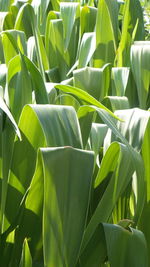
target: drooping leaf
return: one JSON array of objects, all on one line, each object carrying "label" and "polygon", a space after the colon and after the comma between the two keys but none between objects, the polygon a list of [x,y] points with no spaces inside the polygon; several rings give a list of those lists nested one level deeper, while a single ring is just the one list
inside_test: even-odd
[{"label": "drooping leaf", "polygon": [[82,90],[78,88],[67,85],[57,85],[54,87],[67,93],[75,94],[74,95],[76,96],[80,99],[92,105],[94,105],[105,110],[114,117],[114,114],[111,112],[104,106],[98,101],[93,97],[85,91]]},{"label": "drooping leaf", "polygon": [[24,32],[15,30],[9,30],[1,33],[3,46],[5,61],[6,65],[8,66],[9,61],[20,52],[23,54],[25,54],[27,53],[27,49],[26,40]]},{"label": "drooping leaf", "polygon": [[[8,191],[6,207],[5,214],[6,219],[4,225],[5,223],[5,229],[12,222],[16,215],[16,213],[24,194],[29,186],[35,169],[36,154],[39,147],[52,146],[52,147],[63,146],[71,146],[79,148],[82,148],[82,139],[76,113],[73,107],[52,105],[34,105],[28,106],[27,104],[24,108],[20,118],[19,125],[20,130],[22,135],[22,142],[16,141],[14,145],[14,149],[12,158],[12,162],[10,172]],[[14,198],[13,202],[10,200]]]}]

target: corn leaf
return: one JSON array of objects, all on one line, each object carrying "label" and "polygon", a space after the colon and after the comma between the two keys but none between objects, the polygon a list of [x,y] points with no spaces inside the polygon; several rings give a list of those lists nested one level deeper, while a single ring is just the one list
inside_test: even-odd
[{"label": "corn leaf", "polygon": [[10,6],[11,0],[5,0],[7,1],[0,0],[0,10],[5,11],[7,11],[8,10]]},{"label": "corn leaf", "polygon": [[[109,260],[112,267],[118,266],[122,266],[122,267],[126,266],[126,264],[129,266],[142,266],[148,267],[148,262],[147,255],[145,238],[141,231],[131,228],[127,229],[129,230],[124,229],[118,225],[104,224],[103,223],[105,233],[107,246],[108,254],[108,260]],[[115,251],[119,251],[121,252],[117,255],[116,255]]]},{"label": "corn leaf", "polygon": [[15,117],[16,121],[18,121],[23,107],[27,104],[32,103],[32,86],[30,77],[28,73],[28,70],[26,66],[24,58],[19,55],[15,57],[9,62],[8,68],[7,85],[8,101],[9,105],[13,115]]},{"label": "corn leaf", "polygon": [[124,96],[126,91],[127,84],[128,82],[130,69],[128,68],[124,68],[126,67],[122,68],[121,67],[119,68],[112,68],[112,78],[114,87],[115,87],[113,91],[113,95],[120,96]]},{"label": "corn leaf", "polygon": [[[15,250],[16,255],[20,254],[18,243],[20,246],[26,236],[28,236],[31,250],[34,260],[37,261],[37,257],[42,249],[41,236],[42,226],[43,228],[44,263],[48,266],[57,265],[62,266],[65,264],[75,266],[78,257],[87,217],[87,212],[89,203],[90,191],[92,181],[93,161],[94,157],[93,152],[72,148],[68,146],[66,147],[45,148],[39,149],[37,160],[36,169],[31,184],[28,195],[25,202],[25,208],[23,212],[23,215],[20,221],[16,238],[18,244],[16,245]],[[81,187],[84,188],[84,192],[79,190]],[[82,171],[79,167],[82,161]],[[33,220],[32,221],[31,225],[26,222]],[[28,227],[23,227],[26,223]],[[13,259],[14,264],[16,259]],[[59,169],[58,166],[58,160],[59,162]],[[17,265],[12,265],[16,267]]]},{"label": "corn leaf", "polygon": [[[107,187],[94,213],[87,227],[84,238],[82,249],[87,245],[97,227],[100,222],[108,222],[111,214],[119,198],[122,194],[128,185],[132,177],[134,171],[140,166],[141,170],[143,169],[143,165],[142,159],[137,156],[137,152],[135,152],[133,157],[133,152],[130,151],[127,146],[115,142],[111,144],[103,158],[102,163],[100,168],[95,182],[95,186],[97,187],[108,175],[110,172],[111,177]],[[107,202],[109,198],[110,202]],[[115,159],[113,158],[115,154]],[[105,210],[105,213],[102,211]],[[143,178],[143,176],[139,178]]]},{"label": "corn leaf", "polygon": [[118,41],[117,39],[118,33],[118,19],[117,21],[118,13],[118,8],[117,3],[116,1],[108,0],[101,0],[98,5],[98,9],[96,25],[96,39],[97,51],[95,52],[94,59],[94,66],[97,67],[102,67],[104,64],[109,63],[113,63],[115,58],[115,53]]},{"label": "corn leaf", "polygon": [[131,65],[134,77],[136,83],[139,101],[140,107],[144,109],[147,108],[147,103],[149,91],[150,81],[150,69],[149,65],[150,49],[150,42],[144,42],[146,43],[140,42],[136,42],[132,45],[131,50]]},{"label": "corn leaf", "polygon": [[78,68],[83,68],[87,66],[93,55],[96,48],[96,44],[95,33],[93,32],[91,33],[84,33],[82,38],[79,52],[79,61]]},{"label": "corn leaf", "polygon": [[32,267],[32,259],[31,257],[29,248],[27,240],[25,239],[23,246],[22,254],[20,263],[19,267]]},{"label": "corn leaf", "polygon": [[[105,95],[106,96],[108,92],[108,88],[106,84],[107,71],[109,71],[109,65],[107,65],[103,68],[94,68],[88,67],[80,69],[73,71],[74,83],[75,87],[79,88],[85,91],[86,91],[95,98],[101,102]],[[87,78],[88,76],[88,80]]]},{"label": "corn leaf", "polygon": [[8,67],[8,65],[9,61],[20,52],[23,54],[25,54],[27,53],[27,49],[26,40],[24,32],[15,30],[9,30],[1,33],[2,37],[3,48],[4,52],[5,62]]},{"label": "corn leaf", "polygon": [[109,111],[109,110],[93,97],[85,91],[82,90],[78,88],[67,85],[56,85],[55,88],[63,91],[67,93],[69,93],[73,94],[79,98],[80,99],[92,105],[94,105],[100,108],[105,110],[114,117],[115,117],[113,113]]},{"label": "corn leaf", "polygon": [[148,124],[145,133],[143,142],[142,147],[142,157],[144,161],[145,174],[146,188],[146,197],[143,211],[142,212],[141,217],[139,221],[139,229],[144,233],[147,243],[148,249],[148,253],[149,261],[150,263],[150,257],[149,253],[150,249],[150,234],[149,225],[150,207],[150,185],[149,187],[150,179],[150,169],[149,171],[150,165],[150,148],[149,144],[150,138],[150,121],[149,119]]},{"label": "corn leaf", "polygon": [[[80,247],[84,230],[87,212],[91,182],[91,178],[93,165],[93,153],[86,151],[76,150],[72,148],[58,148],[49,150],[42,150],[45,170],[45,184],[44,207],[44,212],[43,216],[44,224],[44,252],[45,264],[48,266],[56,265],[63,266],[74,266],[77,260]],[[61,162],[58,170],[57,161]],[[80,188],[84,188],[84,191],[81,191]],[[83,166],[80,170],[79,166]],[[49,198],[50,194],[52,198]]]},{"label": "corn leaf", "polygon": [[107,98],[106,96],[102,102],[106,107],[114,112],[115,110],[128,109],[129,109],[129,102],[127,97],[110,96],[109,96],[107,96]]},{"label": "corn leaf", "polygon": [[[79,125],[75,111],[72,107],[51,105],[32,105],[30,106],[25,106],[21,115],[19,123],[19,127],[21,131],[22,135],[22,142],[16,140],[14,147],[11,169],[9,179],[8,194],[6,206],[6,216],[4,224],[6,229],[11,222],[12,222],[16,215],[17,209],[20,203],[25,192],[30,184],[35,168],[36,154],[39,147],[52,146],[71,146],[79,148],[82,148],[82,140]],[[10,201],[14,197],[14,202]],[[12,205],[10,210],[9,205]],[[24,157],[26,154],[26,160]]]},{"label": "corn leaf", "polygon": [[81,25],[80,23],[81,31],[81,37],[82,35],[82,34],[90,32],[94,32],[96,22],[97,12],[97,8],[90,6],[86,6],[86,5],[82,7],[80,15]]},{"label": "corn leaf", "polygon": [[7,116],[11,122],[14,128],[16,133],[20,140],[21,140],[21,136],[20,131],[11,113],[9,109],[6,104],[2,98],[1,96],[0,99],[0,109],[3,110],[3,111]]},{"label": "corn leaf", "polygon": [[73,28],[75,21],[76,16],[78,16],[79,8],[79,3],[69,3],[61,2],[60,5],[60,12],[63,24],[63,28],[64,46],[64,50],[66,51],[68,47],[70,40]]},{"label": "corn leaf", "polygon": [[77,267],[91,267],[91,264],[93,267],[97,267],[97,264],[102,264],[99,266],[106,266],[104,265],[103,265],[107,257],[107,252],[106,241],[104,231],[102,224],[99,224],[94,233],[91,239],[87,245],[83,252],[80,256],[79,261],[79,265],[78,263]]},{"label": "corn leaf", "polygon": [[[95,182],[95,186],[97,186],[107,177],[108,173],[111,173],[111,176],[110,181],[92,217],[88,225],[85,233],[83,242],[82,249],[87,245],[89,241],[97,227],[100,222],[108,222],[109,218],[118,199],[127,186],[132,176],[134,170],[132,164],[132,160],[131,155],[127,147],[121,144],[117,143],[112,143],[108,150],[103,158],[101,166]],[[123,170],[123,166],[125,166],[126,170],[126,171]],[[102,211],[105,210],[105,213]],[[108,201],[109,198],[109,203]]]}]

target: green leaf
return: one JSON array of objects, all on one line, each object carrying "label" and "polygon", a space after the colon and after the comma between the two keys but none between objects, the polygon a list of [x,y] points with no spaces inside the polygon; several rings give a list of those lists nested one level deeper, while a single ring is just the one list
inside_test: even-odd
[{"label": "green leaf", "polygon": [[135,1],[137,0],[130,0],[129,3],[130,11],[129,11],[130,13],[129,18],[130,16],[130,21],[128,31],[129,29],[130,34],[132,33],[136,25],[137,21],[138,21],[137,31],[136,32],[135,36],[135,40],[140,41],[140,40],[144,40],[145,34],[144,26],[143,15],[141,3],[139,0]]},{"label": "green leaf", "polygon": [[[141,151],[141,148],[147,125],[149,118],[150,115],[148,111],[145,111],[138,108],[134,108],[134,109],[123,110],[119,110],[114,113],[119,116],[124,122],[117,122],[119,131],[121,132],[123,136],[127,139],[129,143],[133,148],[139,152]],[[137,134],[138,132],[138,136]]]},{"label": "green leaf", "polygon": [[[16,237],[15,255],[19,254],[20,247],[26,235],[28,238],[32,256],[36,262],[44,244],[44,261],[46,266],[51,266],[59,264],[59,266],[75,266],[78,259],[81,243],[87,217],[87,213],[89,204],[90,192],[92,181],[93,163],[94,157],[93,152],[78,149],[67,146],[65,147],[41,148],[38,153],[36,168],[29,190],[25,203],[25,208],[23,211],[23,215],[20,219]],[[12,261],[16,264],[16,256]],[[42,226],[43,228],[43,242],[42,239]],[[17,265],[12,265],[16,267]]]},{"label": "green leaf", "polygon": [[17,15],[18,9],[16,6],[12,5],[11,5],[9,9],[9,12],[7,12],[7,16],[6,14],[4,21],[3,19],[3,24],[0,26],[2,26],[2,30],[10,30],[14,28],[15,20]]},{"label": "green leaf", "polygon": [[0,0],[0,10],[3,11],[8,11],[8,10],[10,6],[11,0],[4,0],[6,1]]},{"label": "green leaf", "polygon": [[105,237],[104,230],[102,224],[99,224],[95,232],[87,246],[84,250],[79,259],[79,267],[97,267],[98,265],[102,267],[104,265],[102,265],[105,261],[107,257],[107,250]]},{"label": "green leaf", "polygon": [[1,33],[3,46],[5,61],[6,65],[8,65],[9,61],[20,52],[23,54],[26,54],[27,52],[26,38],[24,32],[15,30],[10,30],[2,32]]},{"label": "green leaf", "polygon": [[83,68],[87,66],[93,55],[96,48],[96,42],[95,33],[93,32],[91,33],[84,33],[82,38],[79,52],[79,61],[78,68]]},{"label": "green leaf", "polygon": [[[90,119],[87,124],[87,122],[86,120],[88,115],[94,113],[92,112],[96,111],[101,120],[104,122],[121,141],[123,143],[130,149],[132,147],[130,147],[128,142],[120,132],[117,127],[116,124],[116,122],[113,117],[109,115],[109,114],[106,110],[98,108],[99,107],[93,106],[81,106],[78,111],[78,118],[82,120],[83,125],[90,124],[92,123],[92,120]],[[85,129],[87,130],[88,129],[90,133],[91,125],[87,125],[89,126]],[[116,119],[118,119],[120,120],[117,116]]]},{"label": "green leaf", "polygon": [[[129,77],[129,75],[130,69],[126,67],[121,67],[123,68],[119,67],[121,68],[112,68],[112,75],[113,83],[114,87],[115,87],[113,91],[113,95],[121,96],[125,96],[126,89]],[[124,109],[123,107],[122,109]]]},{"label": "green leaf", "polygon": [[[1,88],[4,88],[6,83],[6,79],[7,69],[6,64],[1,64],[0,67],[0,84]],[[4,90],[0,89],[1,93],[0,94],[2,97],[4,92],[2,94],[2,91]]]},{"label": "green leaf", "polygon": [[54,10],[59,11],[60,7],[60,5],[59,0],[51,0],[51,3]]},{"label": "green leaf", "polygon": [[[129,150],[128,146],[126,146],[120,143],[115,142],[110,145],[102,161],[95,183],[96,187],[101,184],[106,177],[110,177],[108,185],[101,198],[88,225],[85,233],[83,242],[82,249],[87,245],[91,238],[96,228],[100,222],[108,222],[115,206],[118,200],[126,189],[130,182],[132,178],[134,171],[136,171],[138,176],[140,180],[144,178],[144,175],[140,173],[144,171],[142,163],[143,164],[142,160],[139,156],[136,151]],[[139,213],[143,206],[141,198],[140,194],[138,200],[135,210],[135,220],[136,222],[136,217]],[[142,187],[140,189],[142,193],[144,192]],[[141,183],[142,186],[144,185]]]},{"label": "green leaf", "polygon": [[100,108],[105,110],[106,111],[111,115],[116,118],[112,112],[110,111],[98,101],[93,97],[85,91],[82,90],[78,88],[67,85],[56,85],[55,88],[63,91],[67,93],[69,93],[73,94],[79,98],[80,99],[92,105],[94,105]]},{"label": "green leaf", "polygon": [[[1,127],[3,123],[3,129],[1,129],[1,134],[0,138],[1,144],[1,161],[0,170],[2,182],[1,188],[0,211],[0,225],[1,227],[0,232],[3,232],[3,219],[5,208],[6,199],[7,191],[7,186],[9,171],[10,166],[12,157],[13,146],[14,142],[15,134],[15,131],[21,141],[21,134],[19,129],[12,115],[4,101],[0,96],[0,108],[6,115],[7,116],[4,123],[4,116],[1,122]],[[1,115],[2,117],[2,112]]]},{"label": "green leaf", "polygon": [[96,160],[98,167],[99,165],[99,161],[98,157],[100,150],[101,147],[103,147],[104,138],[105,138],[108,128],[107,125],[98,123],[92,123],[92,125],[90,135],[90,140],[91,150],[95,152],[95,162]]},{"label": "green leaf", "polygon": [[114,111],[119,110],[125,109],[129,109],[129,102],[127,97],[110,96],[109,96],[107,96],[107,98],[106,96],[102,102],[105,106],[114,112]]},{"label": "green leaf", "polygon": [[60,4],[60,12],[63,24],[63,30],[64,46],[64,50],[66,51],[68,47],[70,40],[73,28],[75,21],[76,16],[78,16],[80,5],[79,7],[79,3],[72,3],[66,2],[68,3],[62,2]]},{"label": "green leaf", "polygon": [[8,12],[0,12],[0,31],[3,31],[4,30],[4,26],[6,18],[8,14]]},{"label": "green leaf", "polygon": [[72,96],[70,95],[64,94],[59,96],[58,96],[55,103],[60,105],[64,105],[73,106],[77,112],[78,108],[79,110],[80,105],[78,101]]},{"label": "green leaf", "polygon": [[51,20],[58,19],[59,19],[60,15],[59,16],[57,11],[57,13],[53,11],[50,11],[47,16],[46,26],[45,35],[45,47],[49,63],[49,65],[51,69],[57,66],[56,54],[55,49],[55,45],[53,45],[54,41],[54,32],[52,28]]},{"label": "green leaf", "polygon": [[10,111],[6,104],[2,98],[1,96],[0,98],[0,109],[3,110],[3,111],[7,116],[11,122],[14,128],[16,133],[20,140],[21,140],[21,134],[19,129]]},{"label": "green leaf", "polygon": [[8,93],[8,102],[13,115],[15,118],[17,122],[18,122],[22,109],[26,104],[32,103],[32,88],[31,79],[29,75],[28,70],[26,66],[25,61],[23,56],[18,55],[11,60],[9,61],[7,77],[7,84],[6,93]]},{"label": "green leaf", "polygon": [[[37,23],[35,13],[33,7],[29,4],[24,4],[20,9],[16,19],[15,28],[18,29],[24,29],[26,22],[26,18],[29,23],[31,30],[32,28],[33,35],[35,39],[35,43],[37,56],[38,64],[41,74],[44,80],[45,80],[45,75],[44,70],[49,68],[48,61],[44,45],[43,44],[42,38],[40,35],[39,28],[38,30]],[[28,36],[28,33],[27,34]]]},{"label": "green leaf", "polygon": [[134,170],[132,164],[132,158],[129,151],[127,147],[121,144],[115,142],[111,144],[104,157],[103,158],[95,183],[95,186],[98,186],[107,176],[110,173],[111,176],[110,181],[92,217],[87,227],[84,237],[82,249],[87,245],[97,227],[100,222],[108,222],[110,216],[116,204],[118,199],[126,188],[132,176]]},{"label": "green leaf", "polygon": [[131,66],[134,77],[136,83],[138,95],[139,100],[140,108],[146,109],[147,107],[147,103],[149,94],[150,78],[150,68],[149,64],[150,56],[150,42],[140,42],[140,41],[134,43],[131,48]]},{"label": "green leaf", "polygon": [[[93,152],[83,151],[67,147],[65,148],[42,149],[44,167],[45,171],[44,196],[44,212],[43,217],[44,225],[43,223],[44,243],[44,257],[46,266],[50,267],[54,265],[64,266],[74,266],[77,261],[85,225],[89,201],[89,197],[93,167]],[[58,161],[59,163],[59,169],[58,166]]]},{"label": "green leaf", "polygon": [[41,1],[33,0],[32,3],[32,5],[35,11],[35,14],[37,18],[38,22],[38,26],[40,30],[40,31],[43,35],[45,32],[45,27],[46,15],[48,14],[46,14],[48,6],[50,2],[50,0],[44,0],[46,1],[39,0]]},{"label": "green leaf", "polygon": [[[9,175],[9,182],[5,214],[7,219],[4,223],[6,229],[10,223],[12,223],[16,215],[19,206],[24,194],[29,186],[35,169],[35,164],[37,151],[39,147],[44,147],[49,146],[53,147],[62,146],[72,146],[78,148],[82,148],[82,140],[78,121],[76,113],[73,107],[52,105],[34,105],[28,106],[28,105],[24,107],[21,115],[19,123],[19,127],[22,135],[22,142],[17,140],[15,141],[11,167]],[[12,197],[15,201],[11,202]]]},{"label": "green leaf", "polygon": [[47,104],[49,103],[45,85],[44,81],[40,72],[33,62],[32,61],[27,58],[29,57],[24,56],[24,58],[27,68],[29,71],[31,75],[34,86],[35,96],[37,105],[38,104]]},{"label": "green leaf", "polygon": [[80,69],[73,71],[74,83],[75,87],[82,89],[87,92],[99,101],[102,101],[105,95],[106,96],[108,93],[108,87],[106,83],[107,77],[108,79],[107,75],[109,71],[109,65],[107,65],[102,68],[94,68],[88,67]]},{"label": "green leaf", "polygon": [[149,119],[146,130],[144,136],[142,147],[142,156],[144,163],[145,173],[146,191],[146,197],[144,207],[139,223],[139,229],[144,233],[147,243],[148,249],[149,263],[150,261],[150,254],[149,256],[150,248],[150,231],[149,226],[150,208],[150,169],[150,144],[149,146],[150,138],[150,119]]},{"label": "green leaf", "polygon": [[[131,228],[130,227],[128,231],[124,229],[118,225],[107,224],[103,224],[104,229],[105,233],[107,246],[108,256],[108,260],[109,260],[112,267],[119,266],[123,267],[128,266],[136,266],[138,267],[143,266],[148,267],[148,259],[146,242],[143,233],[135,229]],[[120,253],[116,254],[116,251],[120,251]]]},{"label": "green leaf", "polygon": [[96,22],[97,12],[97,8],[90,6],[86,6],[86,5],[81,8],[80,18],[81,22],[80,26],[81,28],[81,37],[82,35],[82,34],[90,32],[94,32]]},{"label": "green leaf", "polygon": [[28,244],[27,239],[25,239],[23,246],[21,259],[19,267],[32,267],[32,260]]},{"label": "green leaf", "polygon": [[63,27],[62,20],[58,19],[55,19],[50,21],[50,30],[49,35],[50,33],[49,41],[50,41],[49,45],[51,49],[52,47],[52,54],[51,52],[49,56],[50,64],[50,68],[59,67],[60,79],[62,80],[66,79],[66,75],[69,70],[68,66],[69,64],[69,55],[67,50],[65,54],[64,52],[63,37]]},{"label": "green leaf", "polygon": [[95,52],[94,59],[94,66],[97,67],[102,67],[104,64],[109,63],[113,63],[115,58],[115,54],[117,46],[118,40],[118,11],[117,1],[105,0],[100,0],[98,4],[98,9],[96,25],[96,39],[97,51]]},{"label": "green leaf", "polygon": [[[34,92],[35,90],[35,95],[36,103],[39,104],[48,104],[48,93],[47,95],[45,84],[42,78],[41,74],[33,62],[27,57],[22,55],[19,55],[12,59],[12,60],[9,65],[9,67],[7,77],[7,85],[8,87],[9,83],[14,76],[15,75],[22,70],[22,74],[27,77],[28,75],[28,85],[29,87],[28,92],[26,89],[24,93],[26,93],[28,98],[30,97],[31,89],[30,81],[32,78],[32,84]],[[7,99],[8,104],[9,103],[9,99]],[[26,84],[23,84],[23,86],[26,86]],[[31,78],[29,75],[30,72]],[[19,90],[21,91],[20,87]],[[28,102],[31,103],[31,101]],[[13,103],[12,103],[13,105],[15,104]]]},{"label": "green leaf", "polygon": [[[128,141],[130,145],[129,149],[131,152],[133,160],[133,164],[135,169],[135,173],[133,177],[133,191],[135,198],[134,208],[133,214],[134,212],[134,219],[133,219],[135,223],[138,223],[144,204],[146,196],[146,192],[145,175],[144,164],[139,152],[141,151],[142,145],[149,120],[150,115],[148,111],[140,110],[142,109],[130,109],[125,111],[117,111],[114,113],[120,117],[120,118],[124,120],[124,123],[118,122],[117,121],[119,131]],[[109,146],[109,142],[108,139],[112,141],[116,140],[116,139],[109,136],[108,137],[107,142],[107,146]],[[132,148],[131,150],[131,146],[135,149],[133,150]],[[138,153],[135,152],[138,151]]]},{"label": "green leaf", "polygon": [[122,26],[122,31],[121,38],[118,49],[117,54],[117,65],[118,67],[129,66],[130,53],[131,41],[131,36],[132,32],[129,33],[129,31],[131,27],[131,22],[130,5],[131,1],[129,0],[127,0],[125,3],[124,10]]},{"label": "green leaf", "polygon": [[117,66],[121,67],[125,66],[130,66],[130,51],[131,45],[134,40],[144,40],[144,34],[145,36],[144,29],[143,16],[140,1],[138,0],[126,0],[125,3],[123,18],[123,22],[121,38],[117,54],[118,62]]}]

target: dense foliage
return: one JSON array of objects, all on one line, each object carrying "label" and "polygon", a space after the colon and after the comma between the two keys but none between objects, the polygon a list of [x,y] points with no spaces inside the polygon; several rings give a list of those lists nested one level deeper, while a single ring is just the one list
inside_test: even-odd
[{"label": "dense foliage", "polygon": [[149,12],[150,4],[148,0],[141,3],[137,0],[82,0],[76,1],[46,0],[0,0],[0,142],[0,267],[150,267],[150,124],[150,29]]}]

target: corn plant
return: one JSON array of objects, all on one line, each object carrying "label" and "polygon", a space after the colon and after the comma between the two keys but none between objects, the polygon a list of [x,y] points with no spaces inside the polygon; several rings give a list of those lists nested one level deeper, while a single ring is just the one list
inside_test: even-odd
[{"label": "corn plant", "polygon": [[0,267],[7,267],[142,267],[150,267],[150,204],[150,89],[150,44],[145,16],[149,1],[142,3],[138,0],[80,0],[73,1],[49,0],[42,1],[30,0],[0,0],[0,155]]}]

